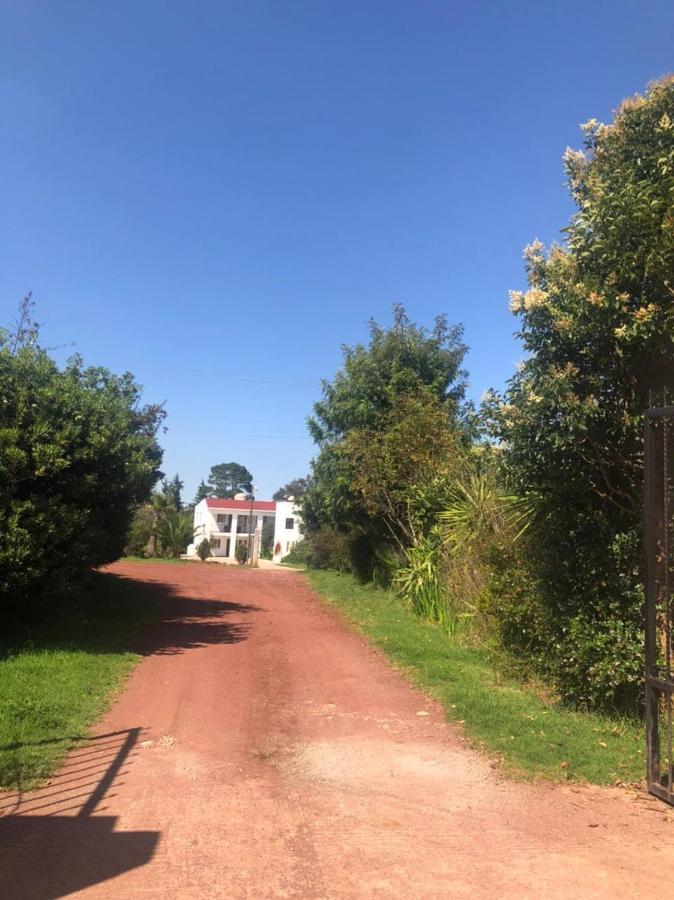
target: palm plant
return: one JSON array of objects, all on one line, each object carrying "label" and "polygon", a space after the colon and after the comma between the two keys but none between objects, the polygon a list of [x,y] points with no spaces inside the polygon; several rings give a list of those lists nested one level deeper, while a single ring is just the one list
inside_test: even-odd
[{"label": "palm plant", "polygon": [[160,524],[164,516],[175,509],[173,501],[171,497],[165,493],[154,492],[150,500],[151,520],[151,526],[150,535],[146,550],[146,555],[150,557],[157,557]]},{"label": "palm plant", "polygon": [[459,616],[472,620],[474,632],[488,632],[488,623],[484,616],[483,598],[488,587],[495,554],[499,554],[517,543],[529,527],[535,512],[535,498],[531,496],[522,497],[504,492],[496,471],[492,468],[471,473],[465,480],[455,484],[446,507],[439,515],[439,528],[444,549],[444,572],[446,588],[452,599],[452,606]]},{"label": "palm plant", "polygon": [[457,619],[443,577],[443,547],[440,530],[436,525],[429,534],[406,550],[407,565],[398,571],[394,579],[394,587],[397,593],[410,604],[417,614],[436,622],[452,634],[456,631]]},{"label": "palm plant", "polygon": [[162,553],[175,558],[184,553],[193,536],[193,526],[192,515],[187,511],[178,511],[174,509],[166,509],[158,516],[157,531]]},{"label": "palm plant", "polygon": [[464,552],[470,548],[478,551],[492,544],[504,541],[516,542],[527,529],[533,516],[534,502],[532,497],[522,497],[504,492],[492,470],[472,473],[463,483],[458,481],[450,495],[450,501],[445,510],[439,514],[444,540],[452,553]]}]

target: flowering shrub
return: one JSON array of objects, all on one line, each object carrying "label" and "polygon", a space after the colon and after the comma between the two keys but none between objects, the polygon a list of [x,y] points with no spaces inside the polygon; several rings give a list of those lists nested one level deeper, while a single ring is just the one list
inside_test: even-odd
[{"label": "flowering shrub", "polygon": [[[524,252],[530,290],[510,294],[527,356],[512,379],[505,397],[492,396],[486,404],[494,430],[504,447],[507,472],[519,492],[533,491],[541,498],[542,514],[528,538],[527,560],[539,592],[538,626],[530,644],[541,665],[553,673],[564,696],[585,704],[636,707],[641,696],[642,614],[641,526],[642,504],[642,416],[651,398],[674,384],[674,77],[652,84],[646,93],[622,104],[611,124],[586,123],[584,150],[566,152],[565,166],[577,210],[566,230],[566,244],[547,251],[536,241]],[[507,621],[501,621],[505,640],[513,640]]]}]

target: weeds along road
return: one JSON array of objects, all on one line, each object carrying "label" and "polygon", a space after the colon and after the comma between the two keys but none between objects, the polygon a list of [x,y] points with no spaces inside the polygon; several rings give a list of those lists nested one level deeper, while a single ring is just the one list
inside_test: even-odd
[{"label": "weeds along road", "polygon": [[143,660],[89,742],[75,751],[51,782],[33,793],[4,799],[0,827],[0,897],[29,899],[67,896],[130,898],[553,897],[671,897],[674,874],[674,828],[660,803],[615,790],[508,783],[445,722],[439,706],[414,689],[310,591],[300,574],[281,570],[246,571],[217,565],[122,564],[110,568],[116,576],[143,581],[160,593],[166,620],[146,633]]}]

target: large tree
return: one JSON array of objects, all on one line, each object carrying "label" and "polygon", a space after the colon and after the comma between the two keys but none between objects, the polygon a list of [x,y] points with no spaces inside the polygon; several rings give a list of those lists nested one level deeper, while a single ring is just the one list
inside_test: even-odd
[{"label": "large tree", "polygon": [[[309,421],[309,429],[318,446],[318,453],[312,465],[312,485],[302,501],[306,530],[310,533],[324,527],[362,537],[363,557],[370,557],[390,543],[409,540],[409,531],[401,534],[398,525],[394,525],[395,539],[380,503],[371,502],[377,490],[374,483],[376,474],[368,462],[368,447],[381,462],[387,455],[390,462],[396,437],[392,435],[390,444],[379,440],[389,429],[400,434],[405,427],[398,414],[408,398],[410,411],[421,396],[438,409],[448,430],[460,426],[461,408],[465,387],[465,374],[461,366],[466,351],[460,326],[449,327],[444,316],[438,317],[431,331],[411,322],[402,306],[395,306],[392,326],[388,329],[371,321],[369,344],[343,348],[344,364],[333,380],[323,382],[323,398],[314,406],[314,415]],[[408,447],[398,445],[402,454],[414,452],[416,444],[425,444],[431,435],[407,431]],[[398,485],[401,491],[412,485]]]},{"label": "large tree", "polygon": [[26,309],[16,331],[0,331],[0,599],[6,602],[39,596],[55,599],[61,589],[73,584],[91,568],[113,561],[122,554],[134,509],[148,499],[158,476],[162,453],[156,439],[164,413],[159,405],[142,405],[140,388],[130,374],[118,376],[102,368],[86,368],[77,356],[61,369],[37,343],[37,330],[26,321]]},{"label": "large tree", "polygon": [[163,493],[170,497],[172,501],[175,510],[178,511],[182,510],[183,506],[182,501],[182,490],[184,486],[184,482],[180,478],[177,472],[171,480],[163,479],[162,484]]},{"label": "large tree", "polygon": [[293,479],[273,493],[272,499],[276,501],[288,500],[291,496],[295,500],[300,500],[308,491],[312,485],[312,480],[311,476],[306,476]]},{"label": "large tree", "polygon": [[208,481],[212,489],[212,495],[218,498],[232,498],[239,492],[249,493],[252,489],[253,476],[245,466],[235,462],[217,464],[211,468]]},{"label": "large tree", "polygon": [[449,326],[445,316],[437,316],[431,331],[411,322],[403,306],[397,303],[393,310],[393,325],[388,329],[371,320],[369,324],[370,338],[368,345],[343,346],[343,365],[332,381],[322,381],[323,398],[314,405],[314,414],[308,422],[311,435],[319,446],[344,437],[352,428],[376,428],[381,415],[386,413],[397,396],[425,386],[456,412],[465,394],[466,376],[462,364],[467,349],[462,339],[462,326]]},{"label": "large tree", "polygon": [[427,388],[420,388],[413,392],[403,394],[393,400],[391,408],[383,415],[377,430],[362,428],[351,430],[342,443],[342,451],[352,470],[351,491],[370,519],[382,526],[401,551],[416,543],[432,526],[449,493],[450,488],[465,466],[466,449],[464,436],[444,403]]},{"label": "large tree", "polygon": [[581,151],[566,151],[565,166],[577,210],[566,230],[566,242],[547,251],[537,241],[525,252],[529,290],[512,294],[511,304],[527,355],[493,410],[497,434],[505,448],[509,474],[521,490],[538,494],[541,517],[532,532],[530,554],[544,602],[544,659],[553,665],[565,696],[587,703],[634,704],[640,695],[642,603],[641,576],[642,417],[650,398],[674,387],[674,83],[671,77],[651,86],[645,94],[624,102],[608,126],[593,120],[584,126],[585,144]]}]

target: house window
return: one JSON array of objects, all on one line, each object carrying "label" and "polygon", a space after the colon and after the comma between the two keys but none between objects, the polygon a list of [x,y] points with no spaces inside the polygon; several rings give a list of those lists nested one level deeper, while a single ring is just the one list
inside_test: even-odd
[{"label": "house window", "polygon": [[213,538],[210,540],[211,548],[214,549],[220,549],[220,539],[218,538]]},{"label": "house window", "polygon": [[221,531],[230,531],[232,522],[232,514],[216,514],[216,521]]},{"label": "house window", "polygon": [[[237,523],[237,533],[247,533],[255,531],[257,523],[257,516],[239,515]],[[250,530],[249,527],[249,519],[250,521]]]},{"label": "house window", "polygon": [[290,517],[292,518],[286,518],[285,521],[285,529],[288,530],[292,530],[294,527],[294,518]]}]

